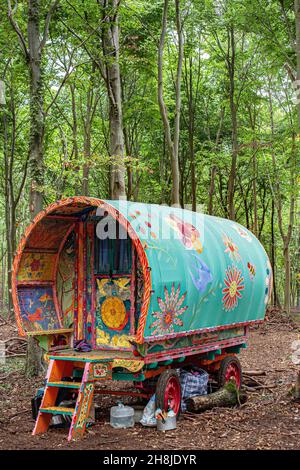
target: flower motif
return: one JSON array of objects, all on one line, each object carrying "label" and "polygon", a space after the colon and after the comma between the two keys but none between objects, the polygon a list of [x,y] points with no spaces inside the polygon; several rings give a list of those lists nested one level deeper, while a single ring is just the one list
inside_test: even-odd
[{"label": "flower motif", "polygon": [[244,282],[244,278],[242,275],[242,271],[238,269],[234,266],[227,268],[226,272],[226,276],[224,279],[225,287],[222,291],[223,296],[222,300],[224,309],[228,311],[232,310],[237,307],[238,303],[238,299],[242,299],[241,291],[245,289]]},{"label": "flower motif", "polygon": [[180,298],[180,283],[175,291],[175,284],[173,283],[171,288],[171,292],[169,293],[166,287],[164,287],[165,299],[157,298],[160,310],[153,312],[153,316],[155,319],[150,328],[154,328],[153,335],[158,334],[168,334],[174,332],[174,325],[183,326],[183,322],[179,317],[187,310],[188,306],[181,307],[183,303],[187,293],[185,292]]},{"label": "flower motif", "polygon": [[228,235],[224,233],[223,236],[222,235],[224,245],[226,246],[225,253],[228,253],[231,260],[234,261],[240,261],[241,257],[240,256],[238,247]]},{"label": "flower motif", "polygon": [[41,263],[39,259],[32,259],[34,260],[30,263],[30,267],[33,272],[38,271],[41,267]]}]

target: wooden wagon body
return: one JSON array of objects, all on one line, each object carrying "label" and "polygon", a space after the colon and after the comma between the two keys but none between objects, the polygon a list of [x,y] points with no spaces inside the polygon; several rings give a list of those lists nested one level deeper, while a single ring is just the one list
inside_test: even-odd
[{"label": "wooden wagon body", "polygon": [[[233,356],[247,344],[247,330],[249,325],[263,321],[270,293],[272,272],[268,258],[262,246],[252,233],[235,222],[177,208],[124,201],[107,201],[86,197],[71,197],[52,204],[39,214],[28,227],[18,247],[13,266],[13,299],[19,334],[36,336],[50,360],[44,397],[34,432],[45,432],[54,413],[70,414],[73,418],[68,439],[81,435],[84,431],[89,410],[97,381],[110,379],[132,381],[139,386],[139,395],[148,396],[147,380],[158,376],[161,406],[172,404],[178,413],[180,406],[180,392],[174,370],[188,364],[200,365],[213,374],[219,373],[221,365],[226,363],[225,378],[234,377],[240,385],[240,371]],[[75,409],[63,409],[54,405],[60,387],[78,388],[78,396]],[[73,376],[78,368],[82,370],[81,383],[75,384],[62,379]],[[80,339],[89,347],[91,351],[81,352],[73,349]]]}]

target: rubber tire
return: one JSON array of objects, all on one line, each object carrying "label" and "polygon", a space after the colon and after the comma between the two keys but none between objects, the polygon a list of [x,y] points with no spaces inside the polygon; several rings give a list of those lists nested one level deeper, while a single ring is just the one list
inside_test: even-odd
[{"label": "rubber tire", "polygon": [[180,388],[180,404],[179,409],[177,415],[177,419],[180,415],[181,405],[181,389],[179,377],[175,369],[168,369],[161,374],[158,379],[156,389],[156,402],[155,400],[156,405],[156,409],[159,408],[163,410],[164,406],[165,390],[169,379],[174,376],[177,380]]},{"label": "rubber tire", "polygon": [[240,362],[237,357],[232,355],[233,356],[226,356],[221,362],[219,370],[217,376],[218,388],[222,388],[225,385],[226,381],[226,372],[229,365],[229,364],[234,363],[237,367],[239,371],[240,375],[240,388],[242,384],[242,370]]}]

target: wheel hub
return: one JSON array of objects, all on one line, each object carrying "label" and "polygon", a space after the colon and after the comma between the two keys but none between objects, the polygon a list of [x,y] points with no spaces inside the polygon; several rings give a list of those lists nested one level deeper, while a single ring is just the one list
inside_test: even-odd
[{"label": "wheel hub", "polygon": [[168,382],[166,387],[165,392],[164,406],[166,411],[171,408],[174,412],[176,414],[177,414],[180,408],[180,402],[181,396],[180,389],[180,385],[178,381],[175,377],[171,377]]}]

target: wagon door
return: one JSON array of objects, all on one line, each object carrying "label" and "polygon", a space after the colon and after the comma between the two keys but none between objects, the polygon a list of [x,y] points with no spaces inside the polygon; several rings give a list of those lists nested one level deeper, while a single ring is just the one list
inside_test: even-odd
[{"label": "wagon door", "polygon": [[95,317],[94,338],[94,347],[97,349],[117,348],[115,349],[131,348],[130,338],[134,333],[134,298],[135,294],[134,265],[134,256],[131,239],[126,236],[117,222],[116,238],[99,239],[95,232],[94,271],[94,282],[95,300],[94,313]]}]

